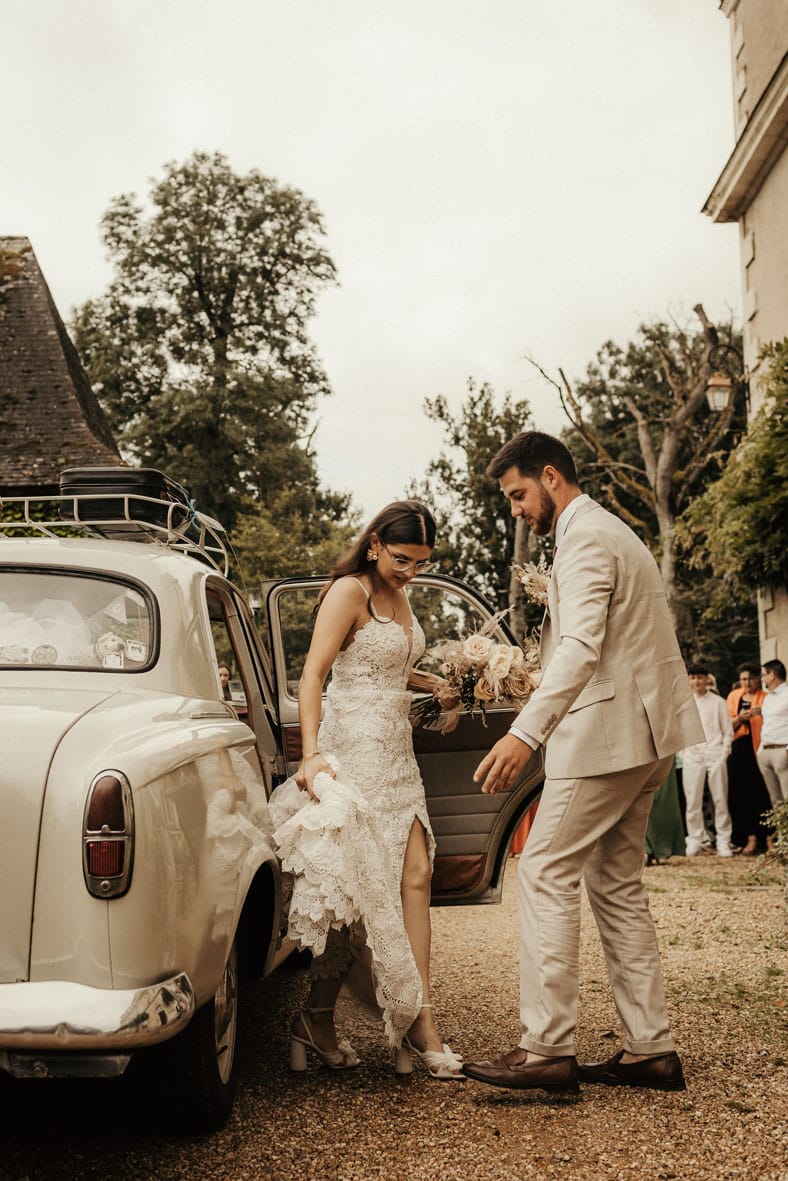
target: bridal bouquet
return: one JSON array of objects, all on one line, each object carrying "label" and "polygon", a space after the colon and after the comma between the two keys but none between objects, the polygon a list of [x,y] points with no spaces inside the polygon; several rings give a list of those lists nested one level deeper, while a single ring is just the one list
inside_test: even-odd
[{"label": "bridal bouquet", "polygon": [[485,706],[495,702],[522,705],[529,698],[539,679],[539,645],[532,637],[526,637],[523,647],[496,642],[489,634],[501,619],[504,611],[491,619],[484,629],[463,639],[443,641],[428,653],[438,664],[440,674],[446,679],[460,699],[460,706],[444,714],[437,699],[431,695],[415,703],[411,710],[413,724],[437,729],[441,732],[447,732],[455,727],[462,712],[480,713],[484,722]]},{"label": "bridal bouquet", "polygon": [[524,589],[525,595],[534,602],[546,607],[548,600],[548,585],[551,571],[542,553],[538,563],[513,564],[511,570]]}]

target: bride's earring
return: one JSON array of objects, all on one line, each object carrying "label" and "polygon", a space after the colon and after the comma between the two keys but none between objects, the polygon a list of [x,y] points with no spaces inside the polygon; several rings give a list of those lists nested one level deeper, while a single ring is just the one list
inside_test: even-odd
[{"label": "bride's earring", "polygon": [[367,551],[366,556],[367,561],[378,561],[379,554],[370,547]]}]

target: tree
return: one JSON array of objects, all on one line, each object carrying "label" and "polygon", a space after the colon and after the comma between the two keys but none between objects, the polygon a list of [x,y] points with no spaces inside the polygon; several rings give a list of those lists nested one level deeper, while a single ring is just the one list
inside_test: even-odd
[{"label": "tree", "polygon": [[133,193],[114,199],[102,221],[103,237],[116,272],[105,296],[86,302],[75,314],[73,338],[123,450],[140,463],[163,467],[188,487],[202,510],[218,515],[229,528],[246,502],[269,507],[289,485],[316,482],[314,459],[308,446],[308,430],[318,397],[329,393],[327,380],[306,331],[319,289],[336,278],[333,263],[321,244],[323,226],[317,207],[299,192],[253,170],[242,177],[232,171],[224,155],[196,153],[183,164],[170,162],[151,191],[148,213]]},{"label": "tree", "polygon": [[788,338],[764,348],[760,357],[769,363],[763,404],[739,444],[731,454],[721,475],[689,508],[681,521],[680,538],[692,566],[699,569],[709,566],[727,596],[751,592],[754,586],[783,589],[788,583]]},{"label": "tree", "polygon": [[535,547],[524,522],[515,520],[496,483],[484,475],[486,467],[502,445],[529,425],[530,411],[527,401],[513,401],[508,393],[498,409],[492,386],[468,380],[468,394],[458,413],[453,415],[444,396],[424,400],[425,414],[444,428],[446,448],[429,464],[425,480],[410,490],[434,508],[439,526],[436,560],[443,571],[468,581],[500,608],[512,608],[510,622],[520,638],[527,624],[535,624],[542,613],[524,604],[520,585],[511,576],[511,562],[527,560]]},{"label": "tree", "polygon": [[302,488],[294,487],[281,491],[269,506],[249,507],[240,517],[232,540],[245,581],[254,586],[269,579],[324,574],[328,572],[341,552],[348,547],[359,526],[358,516],[347,497],[314,489],[304,496]]},{"label": "tree", "polygon": [[721,414],[709,410],[705,398],[712,349],[719,343],[719,332],[697,305],[702,330],[693,333],[680,326],[662,321],[641,325],[635,339],[624,349],[609,340],[599,351],[595,362],[588,366],[586,378],[573,388],[561,372],[561,382],[553,381],[572,427],[565,435],[582,468],[585,485],[628,522],[656,555],[668,597],[675,614],[680,598],[676,567],[675,519],[717,474],[732,443],[731,434],[743,425],[743,409],[732,400]]},{"label": "tree", "polygon": [[756,617],[749,594],[722,595],[710,569],[692,571],[685,559],[677,560],[677,536],[681,515],[719,474],[745,423],[745,406],[732,399],[721,414],[708,409],[705,394],[715,347],[731,338],[730,332],[712,325],[698,304],[699,331],[664,321],[643,324],[625,349],[607,341],[587,369],[585,378],[572,386],[560,370],[560,382],[552,380],[571,425],[562,435],[576,458],[583,488],[629,523],[658,560],[683,649],[689,657],[707,659],[726,676],[736,660],[751,657],[756,641]]}]

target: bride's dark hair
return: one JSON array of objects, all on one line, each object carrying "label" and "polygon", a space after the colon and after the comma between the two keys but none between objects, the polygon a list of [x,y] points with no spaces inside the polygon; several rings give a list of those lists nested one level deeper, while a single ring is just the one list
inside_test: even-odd
[{"label": "bride's dark hair", "polygon": [[436,524],[431,512],[424,504],[415,500],[393,502],[380,511],[359,535],[349,551],[340,557],[330,574],[330,579],[319,595],[318,607],[332,584],[340,578],[350,575],[368,574],[372,580],[373,585],[377,585],[376,562],[367,557],[373,533],[385,544],[422,545],[433,549],[436,535]]}]

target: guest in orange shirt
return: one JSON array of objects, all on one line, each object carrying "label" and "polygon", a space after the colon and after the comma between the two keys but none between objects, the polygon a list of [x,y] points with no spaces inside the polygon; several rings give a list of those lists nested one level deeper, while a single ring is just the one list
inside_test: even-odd
[{"label": "guest in orange shirt", "polygon": [[756,759],[762,727],[761,706],[766,695],[761,685],[759,665],[747,663],[738,666],[739,684],[726,698],[734,730],[733,746],[728,761],[729,795],[729,808],[733,825],[732,842],[735,847],[740,847],[745,856],[753,856],[766,845],[766,831],[760,816],[770,808],[769,796]]}]

